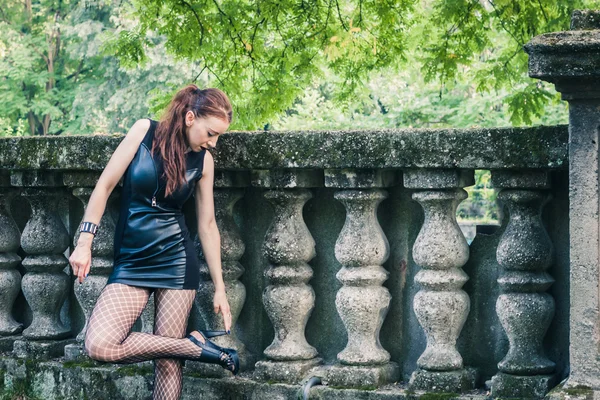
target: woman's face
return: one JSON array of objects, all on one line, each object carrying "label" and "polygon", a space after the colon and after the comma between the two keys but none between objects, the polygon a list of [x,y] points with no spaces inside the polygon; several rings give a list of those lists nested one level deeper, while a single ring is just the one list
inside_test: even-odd
[{"label": "woman's face", "polygon": [[204,117],[197,117],[190,111],[188,111],[185,118],[186,126],[186,134],[191,150],[197,152],[206,149],[214,148],[216,146],[219,136],[227,130],[229,126],[229,123],[222,119],[214,116]]}]

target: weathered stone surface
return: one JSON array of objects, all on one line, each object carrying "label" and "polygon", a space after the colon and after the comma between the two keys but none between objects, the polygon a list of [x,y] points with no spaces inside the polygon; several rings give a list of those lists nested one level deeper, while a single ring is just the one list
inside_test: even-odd
[{"label": "weathered stone surface", "polygon": [[68,294],[69,278],[62,270],[68,265],[68,261],[62,253],[67,249],[69,241],[68,233],[58,214],[58,202],[62,197],[62,192],[58,191],[28,188],[23,191],[31,206],[32,214],[21,235],[21,247],[27,254],[22,264],[27,271],[21,282],[23,294],[32,310],[33,316],[32,322],[23,332],[23,336],[30,339],[61,339],[70,335],[70,328],[61,321],[60,310]]},{"label": "weathered stone surface", "polygon": [[331,386],[349,388],[359,388],[363,390],[370,390],[375,389],[389,383],[398,382],[400,373],[398,363],[390,362],[382,365],[366,365],[362,366],[354,365],[337,365],[327,368],[327,371],[325,383]]},{"label": "weathered stone surface", "polygon": [[[553,257],[553,246],[540,217],[542,208],[550,198],[545,191],[535,190],[546,179],[538,173],[527,178],[528,172],[523,171],[520,178],[516,172],[513,179],[508,180],[520,189],[502,189],[498,197],[508,207],[510,214],[508,224],[500,240],[497,250],[497,260],[502,269],[498,282],[502,292],[497,301],[496,308],[500,320],[509,340],[509,351],[503,360],[498,364],[499,372],[492,380],[492,392],[506,394],[510,391],[504,387],[510,384],[513,393],[531,393],[532,380],[517,378],[554,373],[555,363],[545,356],[542,345],[543,339],[554,315],[554,300],[551,295],[544,292],[555,282],[550,275],[545,272],[551,265]],[[527,183],[531,184],[534,188],[527,188]],[[501,180],[506,181],[505,177],[501,175]],[[498,186],[492,177],[493,183]],[[538,385],[536,390],[541,390]]]},{"label": "weathered stone surface", "polygon": [[[600,71],[598,65],[600,58],[600,29],[598,29],[598,11],[574,11],[570,31],[544,34],[534,38],[524,47],[529,56],[529,76],[555,83],[557,91],[561,92],[563,100],[584,99],[600,99],[600,87],[599,83]],[[574,122],[574,117],[569,119]]]},{"label": "weathered stone surface", "polygon": [[[141,368],[135,365],[119,366],[99,366],[93,363],[64,363],[53,361],[34,363],[11,359],[0,359],[0,371],[4,371],[6,384],[4,389],[10,393],[12,387],[21,385],[31,395],[39,396],[49,400],[77,400],[86,398],[92,400],[130,400],[151,399],[151,394],[153,377],[152,370],[148,368]],[[302,392],[300,384],[273,384],[253,380],[246,376],[226,379],[214,379],[199,377],[195,372],[184,373],[182,400],[194,400],[200,398],[204,400],[240,399],[257,400],[285,400],[296,399]],[[415,393],[397,385],[392,385],[375,390],[343,389],[325,385],[312,386],[309,392],[309,399],[316,400],[415,400],[429,395],[422,392]],[[484,392],[475,392],[468,395],[460,395],[440,394],[446,398],[455,398],[461,400],[483,400],[487,398]],[[0,383],[0,395],[3,387]]]},{"label": "weathered stone surface", "polygon": [[306,360],[284,361],[258,361],[255,366],[256,367],[253,375],[255,379],[265,381],[272,381],[290,383],[298,383],[304,379],[307,372],[322,362],[321,358],[312,358]]},{"label": "weathered stone surface", "polygon": [[0,336],[0,353],[11,353],[13,349],[13,345],[15,340],[23,339],[21,335],[14,335],[12,336]]},{"label": "weathered stone surface", "polygon": [[12,313],[12,308],[21,286],[21,273],[15,269],[21,260],[21,257],[16,254],[20,246],[20,233],[18,228],[10,213],[8,204],[10,200],[10,193],[0,193],[0,336],[12,335],[21,332],[22,328],[22,324],[14,320]]},{"label": "weathered stone surface", "polygon": [[[443,187],[454,185],[454,189],[439,189],[416,191],[412,197],[421,204],[425,213],[425,220],[413,247],[413,257],[415,262],[422,267],[415,277],[415,281],[421,285],[421,290],[415,295],[413,303],[414,310],[427,338],[427,347],[416,362],[419,368],[425,371],[423,376],[417,369],[411,377],[412,386],[422,389],[426,387],[438,387],[442,384],[449,385],[444,379],[437,382],[434,374],[427,374],[426,372],[442,372],[457,371],[453,374],[440,376],[460,376],[465,373],[463,367],[463,360],[456,348],[456,342],[468,314],[470,304],[468,295],[461,289],[468,277],[461,268],[467,262],[469,255],[469,247],[456,222],[456,209],[459,201],[466,197],[466,191],[455,187],[465,182],[456,175],[449,174],[445,171],[440,171],[441,178],[437,179],[433,171],[425,173],[415,173],[416,182],[427,188],[432,187],[431,182],[444,182]],[[446,181],[447,176],[453,176],[453,180]],[[461,390],[465,390],[466,386],[461,386]]]},{"label": "weathered stone surface", "polygon": [[261,376],[267,376],[275,380],[286,379],[288,372],[281,374],[285,369],[285,363],[273,361],[285,361],[292,362],[289,374],[294,375],[293,371],[303,370],[303,366],[316,362],[317,350],[306,341],[304,332],[307,321],[314,306],[315,297],[314,290],[307,283],[312,276],[312,270],[307,263],[315,256],[315,242],[307,228],[302,216],[302,209],[307,200],[313,196],[307,189],[289,189],[285,190],[272,190],[265,193],[265,196],[275,208],[275,216],[265,236],[263,251],[272,266],[264,272],[269,282],[263,293],[263,301],[265,309],[273,325],[275,336],[272,343],[263,351],[269,360],[257,363],[257,370],[261,368]]},{"label": "weathered stone surface", "polygon": [[242,188],[246,187],[250,185],[250,171],[230,171],[218,169],[215,170],[214,185],[217,188]]},{"label": "weathered stone surface", "polygon": [[325,186],[329,187],[355,189],[370,188],[382,188],[394,185],[399,181],[399,171],[393,170],[361,169],[327,169],[324,171],[325,177]]},{"label": "weathered stone surface", "polygon": [[525,47],[530,56],[529,64],[530,76],[554,83],[564,99],[569,101],[569,179],[570,293],[570,371],[566,387],[576,388],[582,386],[600,390],[600,362],[597,336],[600,323],[600,279],[599,178],[597,166],[600,117],[598,110],[600,103],[600,32],[598,28],[598,11],[574,11],[571,25],[572,31],[547,34],[536,37]]},{"label": "weathered stone surface", "polygon": [[[447,168],[481,169],[556,168],[567,168],[567,127],[455,129],[412,129],[357,131],[309,131],[287,132],[232,132],[220,138],[219,149],[214,153],[216,169],[238,170],[243,169],[330,168]],[[85,171],[102,171],[124,134],[108,135],[65,135],[37,137],[0,138],[0,169],[30,170],[35,169],[65,169]]]},{"label": "weathered stone surface", "polygon": [[474,184],[474,176],[473,171],[465,171],[453,169],[442,170],[436,169],[411,169],[404,172],[404,185],[406,188],[417,189],[443,189],[460,188],[470,186]]},{"label": "weathered stone surface", "polygon": [[477,379],[477,374],[475,369],[471,368],[466,368],[454,371],[430,371],[421,369],[417,369],[412,375],[408,386],[413,390],[419,390],[435,392],[454,393],[459,393],[471,390],[475,387],[475,383]]},{"label": "weathered stone surface", "polygon": [[516,171],[514,170],[492,170],[492,178],[494,186],[498,188],[509,189],[527,188],[528,189],[548,189],[550,186],[550,176],[546,170],[527,170],[529,171],[521,170]]},{"label": "weathered stone surface", "polygon": [[251,184],[256,187],[267,188],[286,188],[290,189],[297,188],[306,188],[323,186],[323,175],[322,171],[316,170],[310,170],[275,169],[271,170],[251,170]]},{"label": "weathered stone surface", "polygon": [[520,376],[502,373],[500,373],[492,378],[492,396],[503,398],[518,398],[522,399],[531,398],[539,399],[544,397],[556,384],[556,375],[542,375]]},{"label": "weathered stone surface", "polygon": [[11,185],[21,187],[56,187],[62,185],[62,174],[58,172],[54,171],[39,170],[25,171],[13,170],[11,173]]},{"label": "weathered stone surface", "polygon": [[571,21],[570,30],[595,30],[600,29],[600,10],[574,10],[572,14]]},{"label": "weathered stone surface", "polygon": [[[91,171],[70,171],[62,174],[63,184],[68,187],[79,188],[94,188],[101,174],[99,172]],[[89,194],[87,197],[89,198]]]},{"label": "weathered stone surface", "polygon": [[388,363],[391,355],[380,345],[379,332],[388,309],[391,297],[387,288],[381,286],[389,274],[381,266],[389,256],[389,244],[377,220],[376,209],[380,202],[387,197],[387,193],[381,190],[348,190],[337,192],[334,197],[344,204],[347,210],[346,221],[336,243],[335,250],[336,257],[343,267],[336,276],[344,285],[338,292],[336,298],[336,306],[348,333],[348,341],[344,350],[337,355],[337,359],[343,364],[352,365],[367,365]]},{"label": "weathered stone surface", "polygon": [[75,343],[75,339],[51,340],[39,340],[39,341],[19,339],[14,341],[13,348],[13,356],[20,358],[24,358],[40,360],[46,360],[58,357],[62,357],[64,353],[64,346]]}]

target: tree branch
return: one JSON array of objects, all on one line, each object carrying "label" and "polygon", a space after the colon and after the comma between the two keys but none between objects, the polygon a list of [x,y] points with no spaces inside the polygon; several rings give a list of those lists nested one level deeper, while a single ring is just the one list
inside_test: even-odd
[{"label": "tree branch", "polygon": [[183,0],[181,0],[183,4],[191,10],[194,15],[196,19],[200,29],[200,33],[199,46],[202,46],[203,42],[204,34],[204,28],[199,16],[193,7],[187,1]]}]

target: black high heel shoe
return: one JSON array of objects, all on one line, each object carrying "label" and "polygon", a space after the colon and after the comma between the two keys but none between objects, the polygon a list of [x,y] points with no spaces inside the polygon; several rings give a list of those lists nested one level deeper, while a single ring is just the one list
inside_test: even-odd
[{"label": "black high heel shoe", "polygon": [[198,331],[205,341],[205,346],[209,347],[216,350],[221,350],[222,348],[210,340],[208,339],[215,337],[221,336],[229,334],[227,331],[206,331],[200,330]]},{"label": "black high heel shoe", "polygon": [[206,343],[203,343],[197,339],[193,335],[189,334],[187,338],[202,349],[201,355],[192,359],[203,362],[218,364],[230,371],[236,376],[239,371],[239,359],[237,351],[233,349],[220,347],[214,343],[209,341],[205,337]]}]

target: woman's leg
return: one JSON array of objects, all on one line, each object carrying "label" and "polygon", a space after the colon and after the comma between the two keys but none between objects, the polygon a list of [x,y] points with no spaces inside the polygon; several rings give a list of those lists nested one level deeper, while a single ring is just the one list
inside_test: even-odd
[{"label": "woman's leg", "polygon": [[[196,293],[195,289],[187,290],[164,289],[160,288],[155,290],[155,319],[154,334],[157,335],[175,338],[183,338],[185,335],[189,315]],[[176,359],[161,358],[154,360],[155,364],[155,374],[153,400],[164,400],[179,399],[182,391],[182,373],[183,361]]]},{"label": "woman's leg", "polygon": [[104,288],[95,306],[89,321],[85,342],[85,349],[90,357],[100,361],[116,363],[132,363],[159,358],[179,357],[196,358],[200,356],[202,350],[188,339],[178,339],[143,333],[130,331],[146,304],[150,293],[148,289],[116,283],[111,283]]}]

